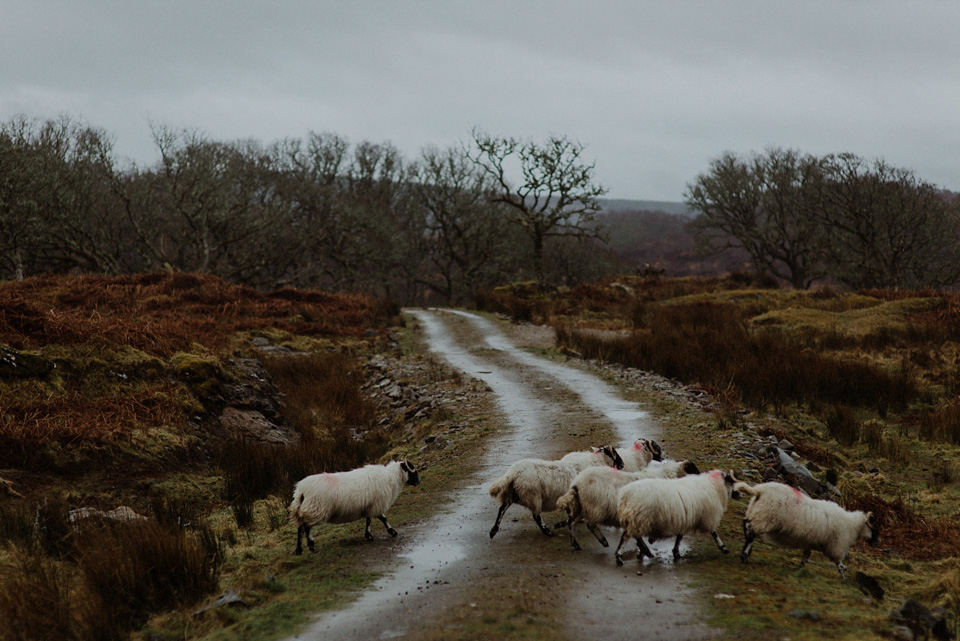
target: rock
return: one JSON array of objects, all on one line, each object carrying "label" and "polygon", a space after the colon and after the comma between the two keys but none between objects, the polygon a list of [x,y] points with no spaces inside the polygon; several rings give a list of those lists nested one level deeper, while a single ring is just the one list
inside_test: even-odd
[{"label": "rock", "polygon": [[855,581],[863,593],[873,598],[878,601],[883,600],[885,592],[876,579],[860,571],[857,571],[855,577]]},{"label": "rock", "polygon": [[0,345],[0,378],[42,378],[51,372],[55,366],[53,362],[39,355],[25,353],[5,345]]},{"label": "rock", "polygon": [[811,496],[815,496],[821,493],[822,488],[820,483],[802,464],[795,460],[786,452],[778,448],[779,463],[781,472],[789,484],[801,489]]},{"label": "rock", "polygon": [[278,425],[269,420],[260,412],[256,410],[247,410],[229,406],[224,408],[219,418],[221,426],[228,434],[235,436],[242,436],[263,442],[284,445],[295,443],[299,438],[299,434],[292,429]]},{"label": "rock", "polygon": [[251,605],[244,600],[233,590],[228,590],[221,594],[219,598],[206,606],[195,611],[192,615],[198,616],[212,609],[224,606],[228,606],[242,608],[249,608]]},{"label": "rock", "polygon": [[889,619],[900,626],[908,628],[916,638],[926,639],[931,636],[939,641],[949,641],[953,636],[949,630],[944,615],[937,616],[922,604],[912,599],[908,599],[896,610],[890,612]]},{"label": "rock", "polygon": [[68,519],[72,524],[82,519],[93,518],[97,518],[118,521],[147,520],[147,517],[140,515],[131,508],[126,506],[121,506],[109,511],[104,511],[93,508],[86,507],[73,509],[68,512]]},{"label": "rock", "polygon": [[891,632],[892,638],[896,641],[915,641],[916,637],[911,629],[905,626],[895,626]]},{"label": "rock", "polygon": [[778,448],[785,451],[792,452],[795,446],[789,441],[785,439],[781,439],[777,444]]}]

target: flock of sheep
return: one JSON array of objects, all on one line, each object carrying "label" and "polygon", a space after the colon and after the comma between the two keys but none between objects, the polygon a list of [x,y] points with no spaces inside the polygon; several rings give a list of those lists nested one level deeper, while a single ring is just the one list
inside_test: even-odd
[{"label": "flock of sheep", "polygon": [[[783,546],[803,550],[802,566],[815,549],[834,562],[843,579],[846,567],[844,561],[851,546],[863,539],[876,546],[879,532],[870,513],[847,511],[831,501],[812,499],[799,490],[781,483],[769,482],[753,486],[735,480],[732,471],[713,470],[702,474],[691,461],[664,461],[661,448],[656,442],[641,438],[625,450],[606,446],[589,451],[571,452],[558,460],[524,459],[516,462],[490,486],[489,493],[500,505],[490,537],[496,536],[505,512],[514,503],[530,509],[535,523],[546,536],[555,534],[542,520],[541,513],[562,509],[568,516],[554,528],[568,527],[572,548],[580,549],[573,526],[581,521],[604,547],[609,545],[598,526],[620,527],[623,531],[614,559],[621,566],[623,548],[632,537],[637,543],[639,560],[654,556],[644,541],[675,537],[673,557],[679,559],[682,536],[698,532],[710,533],[722,553],[729,553],[716,532],[730,498],[738,498],[741,493],[751,497],[743,522],[745,541],[740,557],[746,564],[757,537]],[[408,461],[395,461],[385,465],[369,465],[352,471],[311,475],[298,482],[288,511],[298,526],[295,554],[302,554],[302,537],[306,537],[309,550],[315,550],[311,527],[323,522],[340,523],[366,519],[365,537],[371,540],[370,525],[373,516],[382,522],[391,536],[397,535],[384,516],[404,486],[420,483],[419,471]]]}]

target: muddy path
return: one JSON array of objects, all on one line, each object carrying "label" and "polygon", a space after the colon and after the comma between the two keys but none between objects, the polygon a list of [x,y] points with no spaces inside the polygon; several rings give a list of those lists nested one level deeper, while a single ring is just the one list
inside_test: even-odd
[{"label": "muddy path", "polygon": [[[639,437],[661,439],[661,428],[636,404],[623,400],[614,388],[586,371],[535,356],[514,343],[496,323],[474,314],[448,310],[412,310],[431,352],[467,377],[483,380],[497,398],[499,428],[489,441],[478,472],[456,488],[444,513],[405,530],[395,569],[345,608],[322,615],[296,639],[474,639],[512,636],[577,639],[613,635],[619,638],[670,639],[709,639],[718,635],[700,622],[696,600],[683,583],[695,572],[696,559],[672,563],[668,544],[653,549],[659,558],[640,565],[631,557],[622,569],[615,566],[611,549],[602,547],[586,532],[578,533],[584,551],[572,552],[566,533],[549,538],[540,533],[526,509],[515,505],[508,510],[498,535],[491,540],[488,533],[498,510],[486,489],[512,462],[525,457],[555,458],[571,450],[612,441],[624,447]],[[560,516],[549,513],[544,521],[553,524]],[[613,531],[607,533],[614,546],[618,537]]]}]

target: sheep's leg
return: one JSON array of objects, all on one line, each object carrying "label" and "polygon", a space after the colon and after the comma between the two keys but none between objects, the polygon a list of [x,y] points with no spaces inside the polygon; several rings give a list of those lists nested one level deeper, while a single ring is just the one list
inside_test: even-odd
[{"label": "sheep's leg", "polygon": [[494,525],[490,531],[489,535],[491,539],[494,537],[499,530],[501,521],[506,510],[512,503],[510,500],[505,500],[501,505],[499,509],[497,517]]},{"label": "sheep's leg", "polygon": [[644,555],[653,559],[654,555],[647,545],[643,542],[642,538],[638,537],[637,536],[636,540],[638,547],[638,561],[642,563]]},{"label": "sheep's leg", "polygon": [[597,539],[600,544],[604,547],[609,547],[609,543],[596,525],[588,525],[587,526],[590,531]]},{"label": "sheep's leg", "polygon": [[554,532],[547,526],[543,522],[539,513],[533,513],[533,518],[537,525],[540,529],[545,535],[550,537],[554,536]]},{"label": "sheep's leg", "polygon": [[317,552],[316,551],[315,546],[315,541],[312,535],[311,525],[305,523],[303,526],[305,536],[309,550],[313,553]]},{"label": "sheep's leg", "polygon": [[716,530],[710,532],[719,550],[724,554],[728,554],[730,552],[723,543],[718,534]]},{"label": "sheep's leg", "polygon": [[385,527],[387,531],[392,537],[397,537],[398,533],[395,529],[390,526],[386,519],[385,515],[381,514],[376,517],[382,522]]},{"label": "sheep's leg", "polygon": [[836,561],[836,566],[840,574],[841,578],[841,579],[845,579],[845,571],[847,568],[843,563],[842,561],[838,561],[837,563]]},{"label": "sheep's leg", "polygon": [[374,537],[373,536],[370,530],[371,522],[371,518],[366,516],[365,521],[365,533],[364,535],[367,541],[372,541]]},{"label": "sheep's leg", "polygon": [[629,537],[626,530],[624,530],[621,539],[617,548],[615,552],[615,559],[618,566],[623,566],[622,550],[625,545],[627,540]]},{"label": "sheep's leg", "polygon": [[[679,560],[681,557],[681,553],[679,547],[680,547],[680,543],[683,537],[683,534],[678,534],[676,537],[674,546],[672,552],[674,560]],[[715,533],[712,534],[716,537]]]},{"label": "sheep's leg", "polygon": [[743,528],[745,539],[744,546],[740,554],[740,556],[742,563],[746,564],[751,553],[754,542],[756,538],[756,534],[752,529],[749,519],[743,519]]},{"label": "sheep's leg", "polygon": [[[294,554],[298,556],[302,554],[302,540],[304,528],[304,524],[299,524],[297,532],[297,539]],[[309,545],[309,539],[308,542]]]},{"label": "sheep's leg", "polygon": [[808,561],[812,551],[811,549],[805,549],[803,553],[803,554],[799,567],[804,567],[807,562]]},{"label": "sheep's leg", "polygon": [[568,525],[569,536],[572,548],[575,550],[581,550],[581,546],[575,537],[574,530],[574,523],[570,522]]}]

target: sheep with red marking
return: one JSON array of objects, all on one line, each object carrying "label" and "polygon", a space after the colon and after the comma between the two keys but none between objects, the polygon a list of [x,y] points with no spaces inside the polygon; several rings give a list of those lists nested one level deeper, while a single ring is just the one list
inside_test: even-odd
[{"label": "sheep with red marking", "polygon": [[375,517],[382,522],[391,536],[396,537],[398,533],[386,520],[385,513],[394,502],[405,485],[417,486],[420,482],[419,473],[413,464],[405,460],[391,462],[386,465],[368,465],[351,471],[318,474],[305,477],[296,484],[292,501],[288,509],[290,516],[298,525],[295,555],[302,555],[302,538],[305,534],[310,551],[315,551],[315,543],[311,533],[311,527],[320,523],[345,523],[365,518],[365,539],[374,539],[370,531],[371,517]]},{"label": "sheep with red marking", "polygon": [[797,489],[781,483],[770,482],[751,486],[745,483],[737,483],[736,490],[751,497],[743,521],[745,543],[740,556],[743,563],[747,563],[755,541],[758,536],[769,542],[783,546],[804,550],[800,566],[804,566],[813,550],[821,552],[836,565],[841,577],[845,577],[845,560],[851,547],[860,540],[865,540],[875,546],[879,541],[879,531],[870,512],[848,511],[831,501],[811,498]]},{"label": "sheep with red marking", "polygon": [[687,461],[651,461],[647,467],[637,472],[621,471],[605,467],[594,467],[586,469],[579,473],[572,483],[570,489],[557,503],[557,508],[566,511],[568,518],[556,524],[555,529],[568,527],[571,545],[575,551],[581,549],[574,533],[574,525],[582,521],[603,547],[608,547],[608,542],[597,526],[618,527],[617,510],[618,489],[629,483],[644,478],[677,478],[690,474],[698,474],[699,470],[694,463]]},{"label": "sheep with red marking", "polygon": [[663,461],[663,454],[661,446],[654,441],[643,438],[639,438],[629,448],[617,449],[617,453],[620,455],[624,462],[624,471],[629,472],[637,472],[645,468],[652,461]]},{"label": "sheep with red marking", "polygon": [[594,466],[610,466],[622,469],[624,462],[612,446],[604,446],[589,452],[577,452],[566,455],[562,460],[523,459],[512,464],[508,470],[490,486],[489,493],[500,505],[494,526],[489,530],[491,539],[497,534],[505,511],[514,503],[524,506],[530,510],[536,524],[545,535],[554,536],[553,531],[542,522],[541,513],[555,510],[557,501],[569,488],[570,484],[579,472],[586,468]]},{"label": "sheep with red marking", "polygon": [[629,538],[635,538],[639,549],[639,561],[645,556],[654,556],[642,539],[645,535],[651,541],[672,536],[676,536],[673,554],[675,560],[680,558],[679,544],[685,534],[697,532],[709,532],[720,550],[725,554],[729,552],[718,536],[717,529],[729,501],[733,496],[735,479],[732,472],[714,470],[707,473],[687,476],[675,479],[643,479],[631,482],[618,491],[617,516],[623,534],[615,554],[617,565],[623,565],[622,550]]}]

